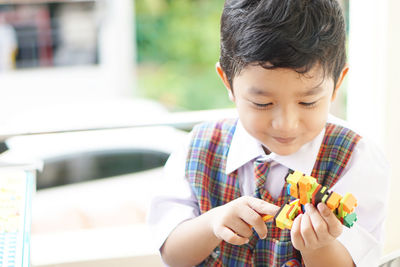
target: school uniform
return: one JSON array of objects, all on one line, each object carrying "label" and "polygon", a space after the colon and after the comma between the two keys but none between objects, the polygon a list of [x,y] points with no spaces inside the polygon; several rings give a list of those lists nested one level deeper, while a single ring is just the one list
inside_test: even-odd
[{"label": "school uniform", "polygon": [[[348,192],[352,193],[358,200],[358,206],[355,211],[359,220],[349,229],[345,227],[338,239],[347,249],[357,266],[377,266],[383,242],[383,225],[386,212],[389,168],[387,162],[377,147],[344,125],[346,123],[330,115],[325,128],[310,142],[302,146],[297,152],[287,156],[282,156],[272,153],[266,155],[260,142],[247,133],[239,120],[225,120],[202,124],[195,127],[182,147],[172,154],[165,167],[165,178],[162,190],[152,202],[148,219],[149,223],[154,226],[157,245],[160,247],[174,228],[182,222],[196,217],[214,207],[222,205],[241,196],[255,196],[257,181],[254,164],[261,161],[267,162],[268,168],[264,185],[264,194],[257,196],[280,207],[292,198],[287,194],[285,177],[289,170],[297,170],[317,178],[319,183],[342,195]],[[267,222],[268,238],[260,240],[255,232],[246,245],[236,246],[223,241],[201,265],[208,266],[285,266],[285,264],[301,264],[301,255],[291,244],[289,230],[281,230]]]}]

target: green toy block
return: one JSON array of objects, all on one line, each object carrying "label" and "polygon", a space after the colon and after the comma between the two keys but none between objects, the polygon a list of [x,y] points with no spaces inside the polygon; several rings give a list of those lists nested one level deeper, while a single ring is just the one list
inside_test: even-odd
[{"label": "green toy block", "polygon": [[350,213],[352,214],[348,214],[344,217],[343,221],[343,223],[346,227],[350,227],[349,228],[353,226],[354,222],[358,221],[357,220],[357,218],[356,213]]}]

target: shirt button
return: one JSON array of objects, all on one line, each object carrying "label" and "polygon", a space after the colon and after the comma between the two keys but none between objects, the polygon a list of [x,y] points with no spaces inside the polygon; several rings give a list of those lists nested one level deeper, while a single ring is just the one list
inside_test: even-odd
[{"label": "shirt button", "polygon": [[217,248],[212,252],[211,256],[215,259],[217,259],[219,257],[220,253],[220,252],[219,248]]}]

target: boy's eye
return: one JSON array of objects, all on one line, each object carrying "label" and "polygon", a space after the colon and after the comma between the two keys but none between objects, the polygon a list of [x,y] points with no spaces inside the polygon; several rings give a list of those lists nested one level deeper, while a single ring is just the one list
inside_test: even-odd
[{"label": "boy's eye", "polygon": [[313,101],[315,102],[301,102],[298,104],[302,105],[306,107],[312,107],[316,105],[317,101]]},{"label": "boy's eye", "polygon": [[259,103],[253,103],[254,105],[260,108],[264,108],[268,107],[272,105],[272,103],[261,104]]}]

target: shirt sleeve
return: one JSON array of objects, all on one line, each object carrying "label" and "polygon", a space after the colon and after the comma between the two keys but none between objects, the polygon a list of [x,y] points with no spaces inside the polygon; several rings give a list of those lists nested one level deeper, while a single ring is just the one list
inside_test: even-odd
[{"label": "shirt sleeve", "polygon": [[378,266],[383,246],[384,236],[384,223],[387,211],[389,184],[389,165],[382,153],[372,142],[362,138],[357,145],[348,164],[345,169],[343,177],[336,183],[332,190],[342,195],[348,192],[353,194],[356,197],[358,205],[355,210],[357,217],[357,221],[351,229],[344,227],[343,233],[339,236],[338,240],[346,247],[352,257],[355,264],[359,267]]},{"label": "shirt sleeve", "polygon": [[155,240],[155,245],[160,249],[171,232],[182,222],[193,218],[199,216],[200,212],[197,199],[185,177],[185,168],[188,149],[192,136],[190,133],[180,147],[171,154],[164,168],[163,180],[154,190],[154,195],[151,202],[147,222],[151,226],[153,233],[153,240]]}]

